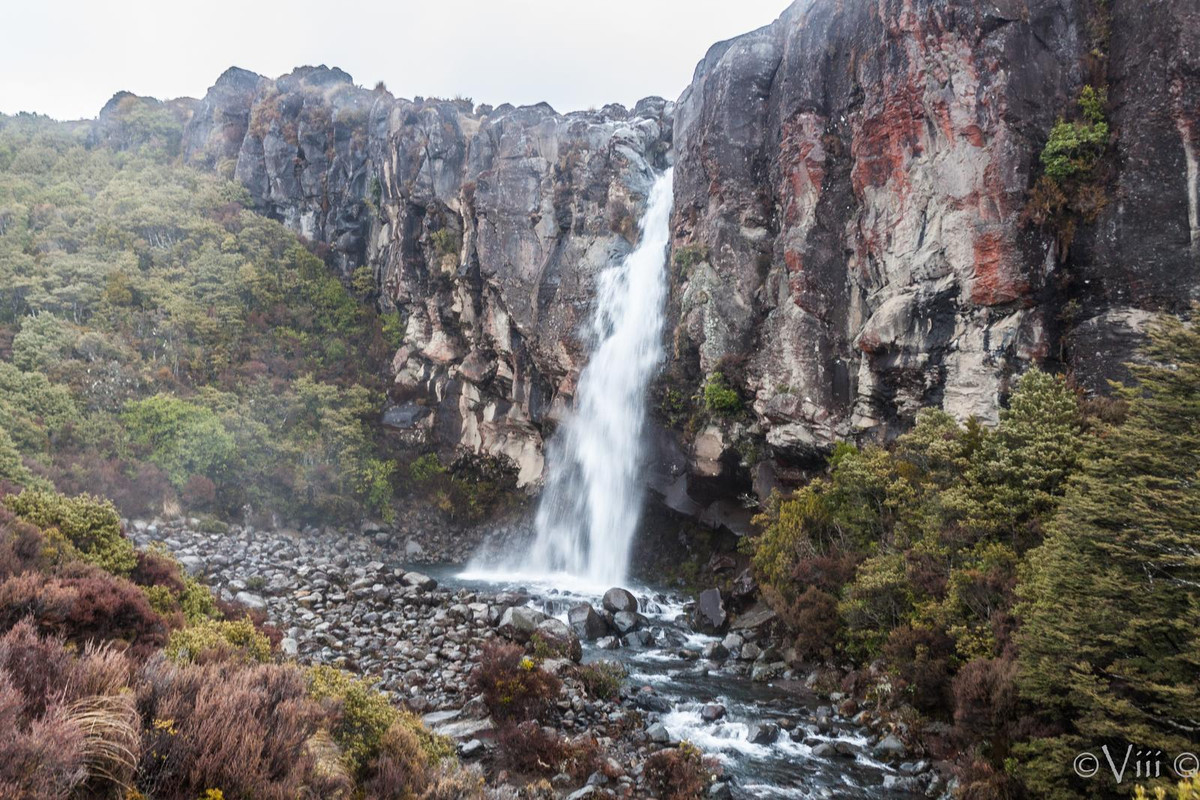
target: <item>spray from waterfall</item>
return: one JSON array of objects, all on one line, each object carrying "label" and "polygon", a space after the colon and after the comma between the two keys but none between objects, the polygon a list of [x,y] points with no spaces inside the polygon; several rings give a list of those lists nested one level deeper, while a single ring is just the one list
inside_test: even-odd
[{"label": "spray from waterfall", "polygon": [[549,445],[547,479],[536,516],[536,537],[529,552],[505,570],[513,577],[554,579],[564,577],[595,587],[615,586],[625,579],[632,540],[640,518],[644,485],[642,478],[643,440],[648,385],[659,366],[667,279],[665,266],[672,204],[672,170],[668,169],[653,185],[640,226],[640,244],[621,262],[597,276],[595,309],[590,323],[591,354],[578,382],[574,408]]}]

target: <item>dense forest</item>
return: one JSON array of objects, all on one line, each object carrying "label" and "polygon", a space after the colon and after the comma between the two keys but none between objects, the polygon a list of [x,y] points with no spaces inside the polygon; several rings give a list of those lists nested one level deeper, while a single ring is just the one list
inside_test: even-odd
[{"label": "dense forest", "polygon": [[377,421],[384,397],[381,371],[402,335],[398,316],[377,314],[370,297],[372,281],[360,272],[342,282],[307,244],[276,222],[252,212],[241,187],[177,164],[182,125],[167,110],[136,106],[121,121],[135,146],[124,149],[87,145],[88,129],[25,114],[0,120],[0,478],[19,484],[109,496],[126,516],[151,515],[171,506],[240,519],[245,509],[307,523],[390,515],[395,465],[381,453]]},{"label": "dense forest", "polygon": [[924,410],[916,426],[890,447],[838,447],[825,474],[788,497],[777,496],[759,520],[763,533],[744,542],[769,601],[789,625],[799,658],[859,666],[846,685],[899,720],[923,729],[934,752],[958,756],[964,798],[1089,797],[1117,789],[1105,773],[1085,782],[1069,768],[1078,753],[1108,745],[1123,754],[1127,742],[1151,742],[1167,753],[1192,752],[1200,718],[1200,595],[1200,561],[1195,544],[1200,521],[1200,328],[1164,318],[1132,372],[1136,381],[1110,398],[1087,398],[1062,379],[1036,370],[1023,375],[996,429],[957,422],[939,410]]}]

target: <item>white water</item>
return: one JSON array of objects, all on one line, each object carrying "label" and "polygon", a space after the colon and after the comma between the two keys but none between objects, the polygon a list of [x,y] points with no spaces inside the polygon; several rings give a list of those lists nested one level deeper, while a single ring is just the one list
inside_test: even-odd
[{"label": "white water", "polygon": [[644,485],[641,479],[643,433],[648,385],[660,363],[670,214],[672,206],[672,170],[668,169],[654,182],[640,227],[640,244],[618,265],[608,268],[597,277],[595,310],[590,324],[591,355],[579,378],[574,409],[550,443],[547,480],[536,516],[536,538],[529,552],[497,570],[495,564],[473,564],[467,575],[482,577],[490,574],[548,580],[563,588],[607,587],[621,584],[626,577],[630,547],[640,516]]}]

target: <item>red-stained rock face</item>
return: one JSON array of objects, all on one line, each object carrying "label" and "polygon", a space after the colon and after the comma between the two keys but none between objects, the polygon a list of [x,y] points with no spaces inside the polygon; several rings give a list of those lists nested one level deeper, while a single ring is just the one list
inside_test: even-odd
[{"label": "red-stained rock face", "polygon": [[[1013,377],[1035,362],[1069,370],[1086,385],[1103,388],[1105,378],[1118,375],[1151,311],[1181,311],[1200,291],[1200,8],[1191,0],[1113,6],[1108,71],[1110,121],[1117,138],[1108,203],[1097,223],[1080,231],[1064,265],[1047,234],[1029,227],[1021,213],[1039,171],[1038,154],[1053,123],[1071,109],[1083,84],[1096,79],[1092,40],[1094,5],[1084,0],[942,0],[797,1],[771,26],[712,48],[678,103],[675,122],[677,243],[708,245],[709,263],[676,279],[671,312],[688,347],[677,349],[677,373],[705,375],[732,358],[744,364],[745,389],[773,457],[796,459],[845,435],[888,435],[902,429],[921,405],[939,404],[955,415],[994,419]],[[752,425],[726,436],[755,436]]]}]

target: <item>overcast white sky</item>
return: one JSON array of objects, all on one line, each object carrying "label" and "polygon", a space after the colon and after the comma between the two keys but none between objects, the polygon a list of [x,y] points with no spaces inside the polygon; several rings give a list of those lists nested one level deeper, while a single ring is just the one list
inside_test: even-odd
[{"label": "overcast white sky", "polygon": [[0,16],[0,112],[35,111],[61,119],[91,118],[118,89],[156,97],[201,96],[225,68],[236,65],[273,77],[304,64],[338,65],[368,88],[382,79],[396,96],[470,96],[477,102],[525,104],[546,101],[562,112],[617,102],[628,105],[652,93],[674,100],[689,81],[695,65],[712,43],[767,24],[781,13],[790,0],[381,0],[377,2],[213,0],[174,3],[167,0],[3,0]]}]

